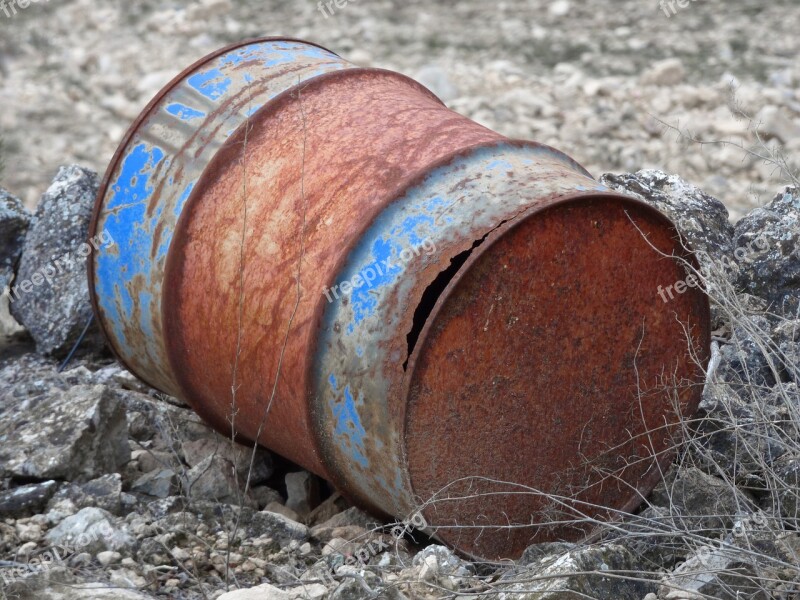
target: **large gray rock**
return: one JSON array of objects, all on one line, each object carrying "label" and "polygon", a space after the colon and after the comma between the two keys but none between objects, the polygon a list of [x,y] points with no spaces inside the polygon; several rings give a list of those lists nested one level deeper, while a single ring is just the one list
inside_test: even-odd
[{"label": "large gray rock", "polygon": [[122,513],[122,479],[118,473],[104,475],[82,484],[68,483],[62,486],[49,502],[50,507],[65,500],[72,502],[79,509],[90,507],[102,508],[113,514],[118,515]]},{"label": "large gray rock", "polygon": [[760,389],[773,386],[776,382],[776,372],[780,366],[773,355],[774,349],[770,340],[772,327],[768,319],[761,316],[740,316],[738,322],[734,323],[733,334],[728,342],[720,348],[721,360],[716,372],[717,379],[728,384],[739,393],[750,394]]},{"label": "large gray rock", "polygon": [[265,482],[272,474],[274,469],[272,455],[266,450],[260,447],[256,447],[234,443],[229,439],[210,431],[208,436],[192,440],[182,441],[181,446],[186,463],[191,467],[196,467],[212,456],[220,457],[236,467],[236,474],[239,481],[243,484],[248,481],[251,488]]},{"label": "large gray rock", "polygon": [[734,235],[735,255],[740,268],[739,285],[750,294],[763,298],[769,302],[771,311],[796,315],[800,309],[800,192],[795,188],[787,188],[764,207],[755,209],[736,224]]},{"label": "large gray rock", "polygon": [[800,385],[800,319],[793,320],[784,320],[777,325],[773,332],[773,338],[779,349],[778,356],[778,360],[783,369],[785,378],[792,381]]},{"label": "large gray rock", "polygon": [[243,503],[248,506],[257,507],[257,502],[249,495],[245,496],[245,481],[238,478],[234,464],[221,456],[211,454],[204,460],[186,472],[183,483],[187,496],[195,500],[212,501],[228,504],[238,504]]},{"label": "large gray rock", "polygon": [[[104,232],[95,237],[91,244],[87,241],[89,224],[98,186],[97,173],[78,166],[72,165],[60,168],[52,184],[41,198],[32,223],[25,238],[22,255],[10,297],[12,315],[30,332],[40,353],[58,355],[66,353],[77,339],[91,315],[86,273],[86,259],[93,245],[106,248],[115,242]],[[89,340],[98,340],[99,336],[94,331]]]},{"label": "large gray rock", "polygon": [[[617,600],[641,600],[646,594],[655,590],[655,585],[643,581],[635,576],[628,579],[618,576],[620,572],[640,574],[643,570],[638,558],[625,548],[616,544],[607,544],[599,546],[586,546],[543,557],[525,566],[509,570],[493,587],[496,592],[484,594],[484,598],[496,600],[511,598],[518,600],[557,600],[577,598],[613,598]],[[506,579],[518,582],[505,584]]]},{"label": "large gray rock", "polygon": [[25,209],[20,200],[0,188],[0,292],[5,291],[7,287],[11,285],[14,274],[14,269],[21,255],[26,232],[30,224],[31,216]]},{"label": "large gray rock", "polygon": [[53,546],[62,546],[76,553],[83,552],[94,554],[104,551],[118,551],[130,548],[134,542],[133,537],[116,525],[113,515],[99,508],[88,507],[64,519],[45,536],[46,541]]},{"label": "large gray rock", "polygon": [[654,506],[666,508],[675,518],[675,525],[678,531],[690,532],[694,535],[716,536],[721,529],[731,526],[739,513],[755,510],[755,504],[752,499],[729,483],[707,474],[695,467],[684,467],[670,473],[655,489],[649,499]]},{"label": "large gray rock", "polygon": [[729,267],[734,230],[729,221],[729,214],[723,203],[676,175],[669,175],[661,171],[648,169],[632,173],[602,175],[600,182],[612,189],[638,197],[668,216],[696,254],[702,266],[727,271]]},{"label": "large gray rock", "polygon": [[77,385],[64,392],[57,390],[18,398],[13,402],[0,402],[0,469],[9,475],[20,478],[82,480],[87,480],[116,471],[129,460],[130,453],[127,440],[127,427],[124,405],[104,386]]},{"label": "large gray rock", "polygon": [[773,530],[761,512],[738,520],[731,531],[719,539],[695,547],[685,560],[664,576],[659,587],[658,598],[665,600],[684,600],[706,598],[713,598],[721,600],[740,600],[744,598],[755,600],[768,600],[773,598],[792,597],[781,593],[790,589],[796,591],[797,568],[790,567],[797,564],[796,534],[786,534]]},{"label": "large gray rock", "polygon": [[[786,425],[792,422],[785,403],[770,400],[773,395],[782,391],[791,396],[792,389],[777,389],[768,394],[744,388],[738,391],[726,384],[716,384],[705,387],[702,404],[692,426],[696,431],[690,451],[694,464],[711,476],[722,474],[730,480],[748,487],[765,488],[765,472],[771,470],[774,462],[787,452]],[[756,394],[760,398],[754,402]]]},{"label": "large gray rock", "polygon": [[[797,530],[800,525],[800,456],[792,457],[786,457],[776,464],[774,478],[772,482],[774,493],[779,503],[778,510],[787,527]],[[771,497],[768,503],[772,503]]]},{"label": "large gray rock", "polygon": [[735,548],[709,546],[702,548],[662,580],[658,596],[662,600],[682,600],[706,598],[713,598],[721,600],[737,600],[744,597],[754,600],[766,600],[770,597],[763,590],[763,583],[759,581],[758,573],[746,559],[746,555]]},{"label": "large gray rock", "polygon": [[43,509],[55,492],[58,486],[57,482],[51,480],[43,482],[25,485],[0,492],[0,517],[19,516],[29,513],[34,513],[39,512]]}]

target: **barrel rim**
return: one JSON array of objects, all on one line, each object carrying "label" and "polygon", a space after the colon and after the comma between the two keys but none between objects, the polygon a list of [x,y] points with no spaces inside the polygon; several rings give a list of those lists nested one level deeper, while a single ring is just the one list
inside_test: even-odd
[{"label": "barrel rim", "polygon": [[[201,67],[216,58],[234,50],[252,45],[268,42],[297,42],[320,48],[341,59],[340,55],[319,44],[298,38],[279,36],[266,36],[247,39],[224,46],[198,59],[182,70],[157,92],[155,96],[148,102],[128,128],[119,143],[106,169],[96,194],[88,230],[87,239],[93,238],[96,233],[97,224],[110,181],[130,143],[142,124],[150,117],[155,109],[173,89]],[[128,371],[152,388],[162,391],[128,365],[116,348],[101,316],[95,282],[95,258],[97,250],[90,244],[91,250],[86,262],[86,270],[90,303],[99,328],[114,358]]]},{"label": "barrel rim", "polygon": [[[669,216],[637,197],[611,190],[607,191],[585,190],[561,195],[551,194],[523,213],[494,230],[471,254],[438,297],[421,330],[414,349],[408,358],[408,367],[401,385],[402,407],[402,430],[400,438],[404,441],[402,451],[406,450],[405,442],[408,424],[408,400],[419,357],[426,344],[431,327],[458,284],[468,273],[473,265],[496,243],[513,230],[544,212],[573,204],[600,199],[615,200],[638,209],[664,224],[674,235],[686,252],[685,258],[694,268],[699,270],[699,263],[694,249]],[[610,521],[621,519],[641,505],[656,486],[678,452],[676,448],[661,453],[660,457],[654,461],[645,476],[630,486],[630,498],[622,507],[615,509]],[[695,290],[701,314],[702,331],[698,333],[703,351],[701,358],[706,365],[710,357],[711,332],[710,319],[710,297],[700,290]],[[698,387],[690,401],[683,416],[690,417],[697,412],[702,398],[702,388]],[[414,483],[409,470],[408,457],[403,456],[411,495],[416,498]],[[596,532],[591,531],[581,538],[578,543],[588,542],[596,537]],[[458,549],[459,553],[475,560],[482,560],[486,558]]]}]

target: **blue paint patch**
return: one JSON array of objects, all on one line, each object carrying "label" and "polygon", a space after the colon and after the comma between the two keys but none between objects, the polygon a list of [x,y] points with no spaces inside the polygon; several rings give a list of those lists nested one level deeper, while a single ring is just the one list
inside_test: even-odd
[{"label": "blue paint patch", "polygon": [[123,161],[118,178],[112,183],[111,187],[113,194],[107,205],[107,210],[145,200],[151,195],[153,190],[152,186],[148,186],[151,174],[164,157],[164,152],[159,147],[154,147],[148,151],[148,145],[141,143],[132,149]]},{"label": "blue paint patch", "polygon": [[329,402],[335,425],[334,430],[334,439],[344,453],[348,454],[353,460],[366,469],[369,463],[366,457],[366,450],[364,446],[364,440],[366,433],[358,414],[356,404],[363,404],[363,398],[360,394],[357,403],[354,398],[349,385],[345,387],[341,397],[338,392],[335,377],[331,374],[329,381],[334,392]]},{"label": "blue paint patch", "polygon": [[205,117],[206,113],[187,106],[180,103],[172,103],[166,107],[166,111],[184,121],[188,121],[197,118]]},{"label": "blue paint patch", "polygon": [[275,66],[289,63],[294,62],[296,58],[293,53],[286,53],[285,55],[276,57],[265,61],[263,63],[265,67],[270,68]]},{"label": "blue paint patch", "polygon": [[209,99],[216,100],[223,96],[228,90],[232,82],[230,78],[217,68],[206,71],[194,74],[188,78],[187,83],[197,91]]},{"label": "blue paint patch", "polygon": [[186,201],[191,193],[195,184],[195,181],[190,182],[182,193],[177,202],[174,211],[174,216],[179,217],[182,211]]},{"label": "blue paint patch", "polygon": [[486,170],[494,170],[499,169],[507,171],[513,171],[513,165],[509,161],[502,159],[497,159],[492,161],[486,165]]},{"label": "blue paint patch", "polygon": [[[350,298],[354,321],[357,325],[365,318],[373,314],[377,306],[377,298],[375,294],[370,293],[370,291],[391,284],[403,270],[398,265],[398,257],[402,247],[398,249],[395,241],[379,239],[373,243],[371,255],[373,260],[368,268],[372,268],[376,276],[371,282],[370,287],[362,286],[353,290]],[[348,334],[353,332],[352,323],[348,328]]]}]

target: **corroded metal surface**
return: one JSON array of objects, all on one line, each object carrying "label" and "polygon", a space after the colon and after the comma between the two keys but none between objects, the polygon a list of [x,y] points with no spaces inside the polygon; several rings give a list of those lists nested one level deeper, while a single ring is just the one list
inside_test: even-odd
[{"label": "corroded metal surface", "polygon": [[[451,111],[417,83],[388,71],[354,68],[331,54],[300,42],[263,42],[211,56],[186,72],[203,72],[202,85],[219,85],[216,69],[241,88],[228,108],[191,122],[193,131],[167,158],[136,154],[140,145],[163,143],[163,111],[194,74],[174,81],[136,127],[109,171],[108,192],[99,199],[96,229],[107,227],[120,243],[118,255],[96,255],[94,272],[98,314],[117,353],[137,375],[186,400],[216,428],[265,445],[330,480],[350,498],[373,511],[402,518],[421,510],[432,534],[468,555],[484,558],[516,557],[531,541],[575,538],[585,534],[587,518],[636,507],[669,459],[676,414],[690,414],[698,404],[708,343],[708,302],[695,288],[666,305],[655,291],[686,277],[674,256],[691,261],[667,219],[643,203],[605,189],[571,158],[547,146],[509,140]],[[258,106],[250,99],[255,80],[264,88]],[[277,44],[286,62],[264,58]]]},{"label": "corroded metal surface", "polygon": [[107,230],[118,243],[113,249],[95,253],[90,262],[91,297],[111,347],[127,367],[154,387],[174,395],[181,393],[174,381],[163,346],[161,303],[164,263],[178,216],[204,168],[229,136],[251,115],[272,98],[299,83],[324,73],[354,67],[329,51],[315,45],[295,40],[265,39],[225,49],[191,66],[164,89],[132,127],[107,172],[100,192],[90,235]]},{"label": "corroded metal surface", "polygon": [[476,250],[442,296],[427,322],[408,367],[404,440],[411,483],[427,521],[438,537],[470,555],[496,558],[517,557],[530,543],[579,538],[586,533],[588,522],[635,508],[661,477],[675,453],[678,415],[692,415],[699,401],[709,343],[707,302],[701,294],[684,295],[668,306],[653,297],[653,290],[686,276],[676,261],[663,259],[674,254],[692,262],[666,219],[651,208],[616,197],[600,195],[559,201],[494,234]]},{"label": "corroded metal surface", "polygon": [[[320,77],[280,97],[251,118],[250,127],[239,132],[215,158],[200,181],[174,233],[175,252],[169,257],[164,307],[169,354],[179,382],[195,409],[221,425],[231,412],[233,369],[237,368],[236,430],[327,477],[326,459],[318,455],[310,416],[311,364],[321,309],[328,303],[322,289],[333,284],[338,266],[363,229],[392,199],[398,183],[455,148],[501,139],[498,135],[444,108],[438,100],[415,82],[394,73],[364,69]],[[208,323],[223,324],[210,329]]]}]

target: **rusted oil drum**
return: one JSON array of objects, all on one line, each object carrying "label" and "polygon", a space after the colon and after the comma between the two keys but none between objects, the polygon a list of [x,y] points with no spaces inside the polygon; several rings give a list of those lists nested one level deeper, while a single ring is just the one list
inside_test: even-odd
[{"label": "rusted oil drum", "polygon": [[577,163],[552,147],[505,138],[447,109],[433,94],[405,76],[382,70],[360,68],[313,44],[296,40],[262,39],[226,48],[192,65],[161,91],[132,126],[109,167],[97,201],[91,235],[107,230],[118,244],[95,252],[89,266],[93,306],[111,346],[123,364],[145,382],[183,399],[220,431],[263,444],[333,482],[349,498],[375,513],[406,519],[420,511],[431,534],[469,556],[491,559],[518,556],[529,543],[582,537],[591,521],[634,509],[667,467],[677,440],[677,415],[693,413],[699,401],[709,344],[708,300],[696,287],[664,303],[657,291],[687,277],[681,262],[695,263],[667,218],[643,203],[602,187]]}]

